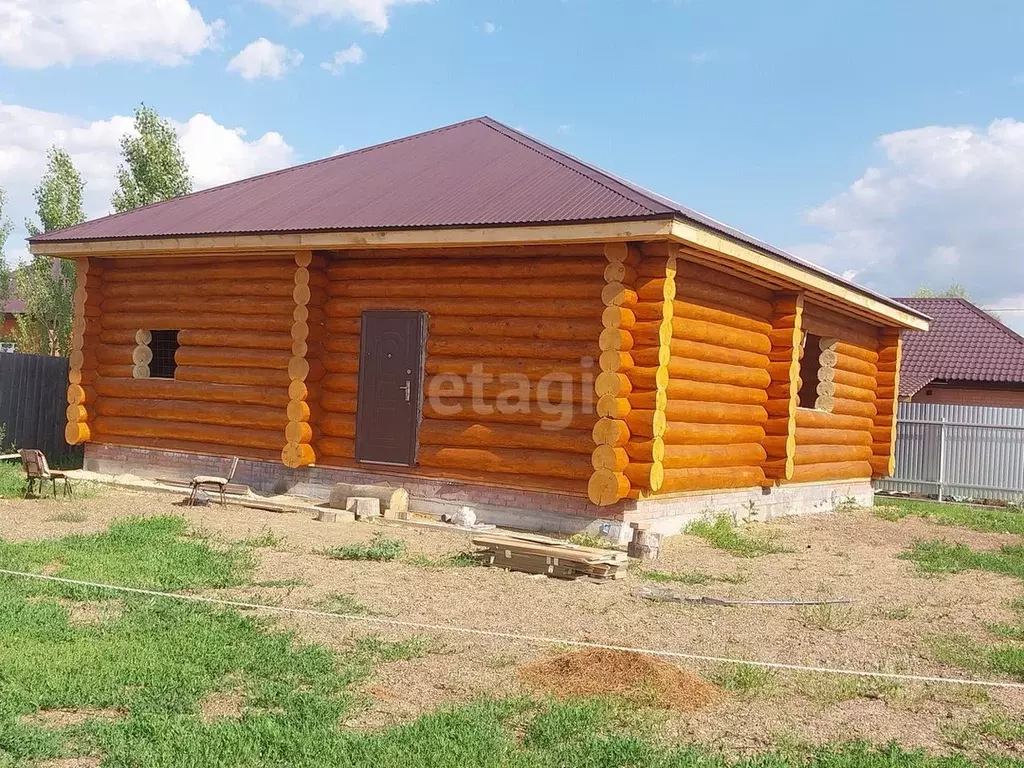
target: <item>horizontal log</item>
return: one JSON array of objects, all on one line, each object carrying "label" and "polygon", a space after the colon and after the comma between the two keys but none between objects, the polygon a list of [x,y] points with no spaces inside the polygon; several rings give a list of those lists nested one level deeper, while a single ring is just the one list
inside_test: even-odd
[{"label": "horizontal log", "polygon": [[671,301],[675,298],[676,293],[675,280],[671,277],[665,278],[664,271],[660,277],[640,277],[634,282],[633,286],[640,301],[656,302]]},{"label": "horizontal log", "polygon": [[715,267],[707,263],[703,254],[697,255],[691,253],[681,252],[680,257],[677,261],[677,278],[689,282],[698,282],[723,288],[733,294],[743,295],[767,301],[773,300],[776,294],[773,290],[757,283],[753,282],[745,276],[737,275]]},{"label": "horizontal log", "polygon": [[85,370],[70,368],[68,376],[69,383],[74,384],[93,384],[99,377],[97,369]]},{"label": "horizontal log", "polygon": [[657,492],[661,488],[664,477],[664,466],[659,462],[642,463],[638,462],[631,462],[624,468],[623,473],[629,481],[632,489],[643,491]]},{"label": "horizontal log", "polygon": [[119,329],[115,330],[102,330],[97,333],[99,345],[120,346],[136,346],[139,342],[136,336],[141,331],[134,329]]},{"label": "horizontal log", "polygon": [[557,280],[537,278],[525,278],[514,280],[501,280],[497,278],[465,279],[454,280],[395,278],[384,280],[331,280],[327,293],[332,298],[432,298],[483,298],[504,300],[508,298],[537,299],[597,299],[606,283],[599,274],[592,277],[561,278]]},{"label": "horizontal log", "polygon": [[815,482],[831,480],[866,479],[872,477],[872,464],[866,460],[835,463],[813,464],[807,464],[795,467],[791,482]]},{"label": "horizontal log", "polygon": [[533,425],[543,429],[559,429],[592,430],[598,417],[593,413],[582,412],[579,408],[570,405],[541,404],[526,411],[498,409],[489,403],[475,402],[469,398],[446,398],[442,403],[429,399],[423,400],[423,418],[493,423]]},{"label": "horizontal log", "polygon": [[818,445],[870,445],[872,437],[869,431],[848,429],[812,428],[798,426],[796,430],[796,439],[799,445],[803,446]]},{"label": "horizontal log", "polygon": [[[104,344],[100,344],[94,346],[94,360],[96,364],[105,365],[128,365],[133,364],[133,354],[137,346],[133,344],[125,344],[116,346]],[[84,359],[79,367],[85,363]],[[84,358],[88,356],[83,355]]]},{"label": "horizontal log", "polygon": [[334,437],[351,438],[355,438],[356,422],[355,413],[339,413],[325,412],[320,417],[318,421],[318,426],[322,435]]},{"label": "horizontal log", "polygon": [[421,445],[493,448],[517,448],[556,451],[590,456],[595,446],[589,431],[568,429],[544,430],[527,425],[476,423],[445,420],[424,419],[419,426],[419,441]]},{"label": "horizontal log", "polygon": [[713,445],[707,446],[685,445],[666,445],[663,463],[665,469],[697,468],[750,467],[760,466],[767,456],[765,449],[759,444],[737,444],[733,445]]},{"label": "horizontal log", "polygon": [[643,438],[629,439],[622,447],[630,459],[642,462],[662,461],[665,455],[666,445],[661,437],[648,439]]},{"label": "horizontal log", "polygon": [[766,453],[766,457],[774,459],[783,459],[791,457],[795,453],[796,445],[796,439],[794,434],[786,434],[776,435],[766,434],[761,444]]},{"label": "horizontal log", "polygon": [[216,348],[276,350],[285,351],[291,349],[292,339],[290,334],[282,333],[233,331],[190,329],[179,330],[178,338],[179,344],[183,347],[207,347]]},{"label": "horizontal log", "polygon": [[846,371],[868,377],[875,377],[877,373],[876,365],[848,355],[839,355],[837,352],[834,367],[838,370]]},{"label": "horizontal log", "polygon": [[348,353],[334,353],[325,351],[320,361],[327,374],[356,375],[359,370],[359,361],[358,356]]},{"label": "horizontal log", "polygon": [[664,412],[659,410],[632,410],[622,419],[626,424],[631,435],[640,438],[647,438],[660,437],[664,433],[666,422],[666,416]]},{"label": "horizontal log", "polygon": [[555,258],[544,257],[497,258],[472,258],[466,259],[444,258],[351,259],[343,258],[332,261],[325,270],[332,284],[339,282],[399,281],[461,281],[478,279],[493,283],[499,280],[538,280],[552,278],[563,280],[570,278],[601,278],[605,262],[590,258]]},{"label": "horizontal log", "polygon": [[205,329],[282,332],[286,333],[290,331],[293,321],[291,316],[258,315],[192,311],[182,310],[171,312],[106,313],[101,317],[102,328],[107,329]]},{"label": "horizontal log", "polygon": [[355,457],[355,442],[353,437],[321,437],[313,443],[314,452],[320,457],[328,458],[335,457],[348,458],[350,459]]},{"label": "horizontal log", "polygon": [[673,339],[679,339],[705,343],[742,351],[765,355],[772,349],[767,333],[738,329],[701,320],[672,317]]},{"label": "horizontal log", "polygon": [[228,431],[218,425],[189,423],[148,418],[135,418],[104,416],[97,416],[95,420],[95,429],[99,434],[135,437],[149,437],[231,445],[280,451],[285,442],[284,433],[280,430],[257,429],[233,426]]},{"label": "horizontal log", "polygon": [[[578,341],[524,340],[505,339],[498,345],[494,344],[493,339],[476,337],[452,337],[427,337],[427,355],[444,356],[479,357],[483,355],[499,355],[506,358],[521,358],[546,359],[578,364],[582,357],[597,357],[600,352],[596,337],[585,343]],[[334,340],[329,338],[324,347],[329,349],[330,342]]]},{"label": "horizontal log", "polygon": [[281,457],[281,449],[262,449],[234,444],[230,446],[226,444],[133,435],[123,435],[101,434],[94,431],[91,442],[131,447],[150,448],[160,450],[223,457],[226,472],[233,457],[261,460],[277,463]]},{"label": "horizontal log", "polygon": [[766,369],[760,368],[752,368],[690,359],[673,355],[668,365],[670,377],[711,383],[753,388],[767,388],[772,381]]},{"label": "horizontal log", "polygon": [[175,354],[175,360],[179,366],[207,366],[217,368],[243,368],[281,370],[286,369],[292,357],[290,350],[236,348],[220,347],[194,347],[180,346]]},{"label": "horizontal log", "polygon": [[[491,308],[485,317],[459,316],[452,317],[432,315],[428,320],[429,337],[436,338],[452,336],[483,338],[510,338],[576,341],[592,343],[597,339],[603,326],[600,313],[582,318],[565,318],[554,324],[547,319],[511,316],[505,317],[495,317],[497,307],[492,303]],[[326,322],[329,329],[341,320],[329,318]]]},{"label": "horizontal log", "polygon": [[707,362],[761,369],[768,365],[768,356],[700,342],[695,342],[673,338],[667,342],[665,346],[652,346],[650,339],[640,336],[633,339],[637,345],[644,345],[643,349],[634,349],[632,353],[636,364],[646,366],[661,364],[666,350],[672,355]]},{"label": "horizontal log", "polygon": [[854,357],[870,363],[877,363],[880,358],[880,354],[873,349],[849,343],[840,340],[835,347],[836,354]]},{"label": "horizontal log", "polygon": [[874,391],[877,385],[875,377],[839,369],[832,369],[832,380],[834,384],[856,387],[867,390]]},{"label": "horizontal log", "polygon": [[869,389],[831,382],[831,392],[834,398],[847,399],[873,403],[875,400],[875,394],[873,390]]},{"label": "horizontal log", "polygon": [[130,360],[127,364],[110,365],[106,364],[96,366],[95,370],[98,378],[115,378],[130,379],[135,377],[133,375],[135,367]]},{"label": "horizontal log", "polygon": [[759,425],[733,425],[709,424],[668,421],[662,438],[666,446],[673,445],[711,445],[760,443],[765,436],[764,429]]},{"label": "horizontal log", "polygon": [[293,285],[291,280],[283,279],[260,280],[250,279],[241,275],[234,279],[198,280],[186,272],[182,272],[176,281],[152,282],[121,282],[108,284],[103,292],[103,299],[128,298],[147,298],[155,296],[178,299],[186,299],[199,296],[213,299],[246,297],[251,298],[288,298],[292,296]]},{"label": "horizontal log", "polygon": [[290,381],[287,371],[262,368],[231,368],[207,366],[178,365],[175,371],[175,379],[184,382],[204,382],[210,384],[219,384],[253,386],[263,386],[282,389],[286,391]]},{"label": "horizontal log", "polygon": [[872,477],[888,477],[893,475],[895,471],[895,456],[874,456],[869,461],[872,471]]},{"label": "horizontal log", "polygon": [[[485,376],[499,376],[503,374],[520,374],[530,377],[540,377],[551,376],[552,386],[556,385],[556,377],[574,378],[579,376],[580,372],[586,370],[579,361],[558,361],[538,359],[491,357],[447,357],[427,355],[425,369],[429,375],[452,374],[467,376],[480,372]],[[324,363],[331,372],[352,372],[331,369],[325,357]],[[590,370],[595,376],[597,371]]]},{"label": "horizontal log", "polygon": [[264,316],[291,316],[295,305],[291,298],[218,298],[212,301],[209,297],[194,298],[154,297],[144,298],[105,298],[100,306],[104,314],[137,314],[145,312],[161,313],[170,312],[200,312],[214,314],[254,314]]},{"label": "horizontal log", "polygon": [[877,411],[873,402],[864,402],[856,400],[837,398],[833,402],[831,411],[833,414],[872,418],[876,415]]},{"label": "horizontal log", "polygon": [[[677,298],[672,304],[672,318],[684,321],[710,322],[725,327],[761,334],[768,334],[772,329],[771,324],[765,319],[752,315],[744,310],[707,303],[696,303]],[[661,316],[658,312],[660,305],[648,304],[638,308],[637,318],[646,320],[657,319]]]},{"label": "horizontal log", "polygon": [[564,452],[509,448],[492,448],[488,449],[421,445],[418,454],[419,464],[424,467],[479,471],[502,474],[519,474],[568,479],[588,479],[593,472],[589,455],[572,454]]},{"label": "horizontal log", "polygon": [[680,301],[700,304],[705,302],[726,308],[758,318],[769,318],[772,314],[772,307],[770,301],[705,283],[679,278],[677,274],[677,285],[676,302]]},{"label": "horizontal log", "polygon": [[763,470],[759,467],[698,468],[666,469],[664,481],[661,490],[662,494],[751,487],[760,485],[764,479]]},{"label": "horizontal log", "polygon": [[853,319],[843,318],[831,311],[807,303],[804,308],[803,319],[803,324],[806,331],[819,336],[836,338],[844,342],[870,350],[876,349],[878,342],[875,328]]},{"label": "horizontal log", "polygon": [[99,416],[129,417],[227,426],[250,427],[274,430],[283,430],[288,421],[284,408],[262,405],[250,405],[230,404],[222,402],[207,403],[183,400],[120,398],[105,396],[98,400],[95,410]]},{"label": "horizontal log", "polygon": [[357,410],[357,403],[356,396],[350,393],[323,391],[319,399],[319,405],[325,411],[336,413],[349,413],[354,414]]},{"label": "horizontal log", "polygon": [[621,473],[616,473],[609,470],[596,470],[588,480],[587,491],[587,496],[592,503],[599,506],[606,506],[614,503],[629,495],[631,488],[629,480]]},{"label": "horizontal log", "polygon": [[367,299],[328,299],[324,306],[328,317],[335,318],[360,316],[363,310],[386,309],[426,310],[432,317],[439,316],[457,317],[470,316],[492,317],[497,313],[518,317],[577,318],[600,318],[604,306],[599,298],[594,301],[575,299],[515,299],[501,300],[499,305],[492,299]]},{"label": "horizontal log", "polygon": [[796,414],[796,424],[798,428],[833,429],[868,431],[874,425],[872,419],[867,417],[843,415],[835,413],[830,413],[804,408],[798,408]]},{"label": "horizontal log", "polygon": [[794,456],[794,462],[797,467],[807,465],[861,461],[866,461],[874,454],[870,445],[805,445],[798,442]]},{"label": "horizontal log", "polygon": [[[358,389],[358,376],[350,374],[326,374],[320,383],[322,390],[336,392],[357,393]],[[424,385],[424,391],[429,391],[428,387]]]},{"label": "horizontal log", "polygon": [[162,379],[122,379],[98,378],[95,384],[95,391],[105,398],[121,398],[223,403],[233,403],[253,405],[264,405],[282,409],[287,406],[289,398],[285,389],[266,386],[241,386],[219,385]]},{"label": "horizontal log", "polygon": [[764,406],[726,403],[699,402],[670,399],[665,409],[666,416],[670,421],[715,424],[766,424],[768,417]]},{"label": "horizontal log", "polygon": [[[542,376],[508,373],[494,376],[492,380],[483,381],[471,376],[453,376],[449,374],[428,375],[425,379],[423,389],[425,398],[436,398],[443,404],[451,398],[469,398],[476,397],[496,407],[518,408],[523,404],[531,408],[549,404],[577,403],[584,411],[593,412],[597,401],[592,385],[588,382],[556,380]],[[329,374],[329,376],[349,376],[354,378],[352,374]]]},{"label": "horizontal log", "polygon": [[294,278],[295,266],[287,260],[235,261],[228,263],[187,264],[179,261],[166,259],[159,265],[147,266],[134,259],[124,266],[115,266],[103,270],[104,285],[115,283],[180,283],[185,274],[191,282],[200,283],[214,280],[251,281],[259,280],[268,282],[277,280],[286,281],[290,286]]}]

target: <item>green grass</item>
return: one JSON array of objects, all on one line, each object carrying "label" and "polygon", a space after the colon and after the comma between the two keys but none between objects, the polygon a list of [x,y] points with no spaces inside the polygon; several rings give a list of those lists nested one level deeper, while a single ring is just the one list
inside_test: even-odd
[{"label": "green grass", "polygon": [[713,575],[702,571],[689,571],[673,572],[642,568],[635,571],[637,576],[644,580],[662,583],[678,583],[690,585],[703,585],[715,583],[741,584],[747,580],[747,576],[742,573]]},{"label": "green grass", "polygon": [[992,572],[1024,579],[1024,545],[1008,545],[994,551],[976,551],[963,544],[936,540],[915,542],[912,548],[898,557],[916,562],[919,570],[926,573],[957,573],[970,570],[979,570]]},{"label": "green grass", "polygon": [[572,544],[583,547],[606,549],[615,549],[611,541],[604,537],[584,531],[568,537],[567,541]]},{"label": "green grass", "polygon": [[20,498],[24,496],[25,490],[25,476],[20,462],[10,461],[2,461],[0,464],[0,498]]},{"label": "green grass", "polygon": [[406,546],[403,540],[387,538],[378,532],[369,542],[361,542],[330,549],[322,552],[327,556],[335,559],[365,561],[392,561],[400,558],[405,554]]},{"label": "green grass", "polygon": [[765,555],[783,553],[787,551],[782,545],[770,538],[752,536],[743,532],[726,516],[719,516],[713,521],[702,520],[693,522],[685,528],[684,532],[704,539],[715,548],[721,549],[739,557],[751,558]]},{"label": "green grass", "polygon": [[275,548],[283,544],[285,540],[283,536],[276,534],[268,528],[264,526],[257,534],[238,541],[239,545],[255,548]]},{"label": "green grass", "polygon": [[324,600],[319,603],[318,607],[322,610],[330,612],[348,615],[372,615],[376,612],[361,603],[354,597],[348,594],[342,593],[332,593]]},{"label": "green grass", "polygon": [[844,632],[860,624],[860,619],[852,607],[847,604],[825,604],[802,606],[798,609],[799,622],[805,627],[822,631]]},{"label": "green grass", "polygon": [[894,497],[884,499],[884,506],[876,506],[873,511],[875,516],[885,520],[894,521],[911,516],[915,516],[941,525],[960,526],[982,532],[1010,533],[1024,536],[1024,512],[1003,508],[984,507],[961,504],[932,502]]},{"label": "green grass", "polygon": [[[69,605],[113,597],[105,591],[0,576],[0,767],[31,766],[57,758],[95,756],[112,768],[276,767],[417,768],[930,768],[969,768],[967,759],[931,757],[920,751],[858,743],[809,748],[790,745],[749,757],[726,756],[714,746],[665,744],[652,729],[661,715],[614,700],[565,701],[489,700],[439,709],[408,724],[377,731],[356,730],[341,725],[360,708],[360,689],[375,665],[418,658],[435,650],[425,637],[389,641],[375,635],[359,636],[342,654],[301,642],[294,634],[276,630],[270,620],[206,605],[132,595],[115,595],[119,609],[100,623],[69,622]],[[243,546],[227,547],[208,537],[189,535],[181,518],[156,517],[120,521],[101,533],[37,542],[0,542],[0,564],[10,569],[49,570],[76,578],[169,590],[200,590],[251,583],[251,552]],[[75,726],[49,727],[25,716],[49,709],[117,710],[115,719],[94,718]],[[733,666],[721,678],[735,692],[753,692],[769,682],[759,671]],[[220,691],[240,694],[240,712],[219,717],[203,717],[203,701]],[[1014,734],[1009,725],[999,725],[999,733]]]},{"label": "green grass", "polygon": [[727,664],[720,667],[712,676],[713,681],[726,691],[743,696],[749,696],[774,686],[777,679],[776,673],[772,670],[747,664]]}]

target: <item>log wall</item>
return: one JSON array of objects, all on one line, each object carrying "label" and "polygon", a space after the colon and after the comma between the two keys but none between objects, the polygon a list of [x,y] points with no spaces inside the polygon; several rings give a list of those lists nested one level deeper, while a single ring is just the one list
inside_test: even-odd
[{"label": "log wall", "polygon": [[[292,334],[296,272],[295,253],[269,258],[228,259],[222,256],[89,261],[84,308],[83,357],[77,384],[72,372],[68,398],[83,400],[87,439],[108,443],[280,461],[289,425],[289,364],[293,357]],[[179,329],[175,380],[140,377],[149,367],[138,362],[139,331]]]},{"label": "log wall", "polygon": [[353,466],[361,312],[365,309],[425,310],[428,314],[423,413],[419,434],[419,467],[399,472],[585,495],[592,472],[592,432],[596,421],[594,389],[603,304],[604,260],[599,247],[562,249],[493,249],[441,257],[424,254],[389,256],[374,252],[351,252],[333,257],[326,267],[325,337],[321,362],[325,372],[321,385],[319,433],[311,443],[320,465]]},{"label": "log wall", "polygon": [[[663,340],[668,335],[668,349],[662,352],[665,368],[644,376],[649,382],[655,383],[665,377],[664,480],[661,493],[747,487],[763,483],[767,455],[764,445],[768,415],[772,321],[776,311],[772,291],[755,283],[712,268],[682,255],[676,260],[674,279],[675,294],[671,301],[671,335],[660,329]],[[660,268],[643,262],[639,270],[640,277],[655,277]],[[658,318],[638,318],[639,335],[656,330],[648,324]]]},{"label": "log wall", "polygon": [[792,482],[806,482],[868,478],[872,477],[873,435],[877,413],[875,400],[879,329],[816,304],[808,303],[803,312],[804,331],[822,337],[820,349],[806,349],[804,354],[818,354],[826,364],[822,366],[817,391],[817,409],[798,408],[796,412],[796,446]]}]

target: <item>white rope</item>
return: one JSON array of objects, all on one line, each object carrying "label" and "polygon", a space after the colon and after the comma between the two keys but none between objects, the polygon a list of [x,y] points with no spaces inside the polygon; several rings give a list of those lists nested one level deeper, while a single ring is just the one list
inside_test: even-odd
[{"label": "white rope", "polygon": [[77,580],[42,574],[0,569],[0,574],[4,575],[169,599],[249,609],[260,609],[278,612],[440,632],[448,632],[513,640],[536,644],[558,645],[627,652],[695,661],[737,664],[769,669],[932,683],[955,684],[997,688],[1024,689],[1024,683],[879,672],[851,669],[822,667],[712,656],[674,651],[623,646],[560,638],[398,620],[381,617],[335,613],[310,609],[271,605],[196,595],[163,592],[146,589]]}]

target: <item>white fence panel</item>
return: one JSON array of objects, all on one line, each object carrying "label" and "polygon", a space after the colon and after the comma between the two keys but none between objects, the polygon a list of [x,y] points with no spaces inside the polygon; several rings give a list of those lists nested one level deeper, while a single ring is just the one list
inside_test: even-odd
[{"label": "white fence panel", "polygon": [[878,481],[879,490],[926,493],[944,497],[960,497],[1018,501],[1024,500],[1024,409],[920,403],[900,403],[897,421],[896,472],[893,477]]}]

